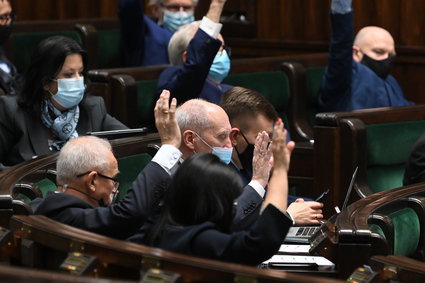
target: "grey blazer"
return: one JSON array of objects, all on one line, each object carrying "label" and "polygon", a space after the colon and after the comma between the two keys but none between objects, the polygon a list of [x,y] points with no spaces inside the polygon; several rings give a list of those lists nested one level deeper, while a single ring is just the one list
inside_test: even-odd
[{"label": "grey blazer", "polygon": [[[5,167],[14,165],[24,161],[29,160],[36,156],[51,154],[48,144],[48,131],[41,121],[41,117],[35,117],[27,111],[18,106],[16,96],[0,96],[0,163]],[[80,116],[77,128],[78,135],[83,135],[90,131],[98,131],[122,129],[127,129],[126,126],[108,114],[102,97],[87,95],[80,104]]]}]

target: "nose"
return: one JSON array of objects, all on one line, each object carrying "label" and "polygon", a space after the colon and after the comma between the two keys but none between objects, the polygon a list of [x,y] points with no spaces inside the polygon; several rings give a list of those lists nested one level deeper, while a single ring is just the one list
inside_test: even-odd
[{"label": "nose", "polygon": [[227,137],[224,145],[225,148],[231,148],[232,147],[232,143],[231,142],[230,137]]}]

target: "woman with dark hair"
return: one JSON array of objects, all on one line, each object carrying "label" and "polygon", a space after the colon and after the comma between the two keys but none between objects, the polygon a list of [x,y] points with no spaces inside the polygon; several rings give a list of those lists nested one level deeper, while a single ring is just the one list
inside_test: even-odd
[{"label": "woman with dark hair", "polygon": [[230,169],[215,156],[211,154],[196,154],[185,160],[173,178],[165,199],[164,209],[159,219],[150,230],[146,238],[145,243],[176,252],[239,263],[256,265],[276,254],[292,222],[286,214],[287,198],[287,172],[289,168],[289,160],[294,145],[293,141],[286,145],[286,132],[283,128],[283,122],[279,119],[274,128],[273,143],[268,147],[269,138],[264,131],[257,136],[256,147],[257,155],[273,154],[274,162],[274,170],[271,178],[266,196],[263,202],[259,218],[248,230],[232,233],[230,229],[233,217],[233,212],[236,206],[235,199],[241,194],[243,186],[237,173]]},{"label": "woman with dark hair", "polygon": [[38,46],[33,55],[28,69],[25,76],[25,81],[22,92],[17,96],[0,96],[0,161],[3,167],[13,165],[40,155],[45,155],[59,150],[65,142],[91,131],[99,131],[121,129],[126,129],[127,127],[107,113],[103,98],[95,96],[91,96],[85,93],[85,87],[84,76],[86,72],[88,58],[86,53],[77,42],[70,38],[59,36],[53,36],[42,41]]}]

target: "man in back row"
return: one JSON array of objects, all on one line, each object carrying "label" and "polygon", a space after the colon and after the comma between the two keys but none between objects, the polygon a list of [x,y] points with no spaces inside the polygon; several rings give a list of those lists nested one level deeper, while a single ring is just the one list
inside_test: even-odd
[{"label": "man in back row", "polygon": [[413,103],[407,100],[395,78],[389,74],[393,59],[396,55],[394,41],[390,33],[382,28],[374,26],[367,26],[359,31],[353,43],[352,37],[353,33],[353,16],[351,4],[352,0],[332,0],[331,9],[332,34],[328,64],[324,75],[318,102],[320,111],[348,111],[369,108],[412,105]]}]

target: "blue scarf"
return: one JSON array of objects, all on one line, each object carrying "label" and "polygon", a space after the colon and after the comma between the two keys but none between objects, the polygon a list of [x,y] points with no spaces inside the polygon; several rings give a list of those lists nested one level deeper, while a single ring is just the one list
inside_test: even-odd
[{"label": "blue scarf", "polygon": [[66,142],[71,139],[77,138],[78,136],[76,129],[79,119],[79,109],[78,105],[63,112],[59,110],[52,104],[50,100],[44,99],[41,105],[41,117],[43,124],[47,127],[52,130],[53,134],[58,138],[58,140],[54,140],[52,146],[51,144],[50,150],[54,150],[59,151]]}]

